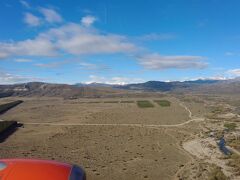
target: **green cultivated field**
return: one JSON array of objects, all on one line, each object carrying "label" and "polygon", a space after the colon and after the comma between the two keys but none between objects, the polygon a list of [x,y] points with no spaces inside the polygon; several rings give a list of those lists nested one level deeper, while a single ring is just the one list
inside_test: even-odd
[{"label": "green cultivated field", "polygon": [[90,102],[86,102],[89,103],[102,103],[99,101],[88,101]]},{"label": "green cultivated field", "polygon": [[121,101],[121,103],[134,103],[134,101]]},{"label": "green cultivated field", "polygon": [[106,101],[103,103],[119,103],[119,101]]},{"label": "green cultivated field", "polygon": [[137,103],[138,107],[143,108],[151,108],[155,106],[149,101],[147,100],[140,100],[142,101],[137,101]]},{"label": "green cultivated field", "polygon": [[171,102],[167,100],[154,100],[154,102],[156,102],[159,106],[164,107],[169,107],[171,104]]}]

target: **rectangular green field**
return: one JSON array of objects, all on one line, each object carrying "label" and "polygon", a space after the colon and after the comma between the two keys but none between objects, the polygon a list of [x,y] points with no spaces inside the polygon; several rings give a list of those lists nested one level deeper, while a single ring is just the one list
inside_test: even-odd
[{"label": "rectangular green field", "polygon": [[121,103],[134,103],[134,101],[130,101],[129,99],[129,101],[127,100],[125,101],[121,101]]},{"label": "rectangular green field", "polygon": [[159,106],[164,107],[169,107],[171,104],[171,102],[167,100],[155,100],[153,101],[159,105]]},{"label": "rectangular green field", "polygon": [[119,101],[104,101],[104,103],[119,103]]},{"label": "rectangular green field", "polygon": [[101,103],[101,101],[88,101],[90,102],[86,102],[89,103]]},{"label": "rectangular green field", "polygon": [[138,107],[143,108],[151,108],[155,106],[149,101],[147,100],[140,100],[142,101],[137,101],[137,103]]}]

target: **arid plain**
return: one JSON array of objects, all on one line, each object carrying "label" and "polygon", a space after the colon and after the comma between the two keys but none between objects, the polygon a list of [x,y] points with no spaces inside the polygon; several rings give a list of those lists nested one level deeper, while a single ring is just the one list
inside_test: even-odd
[{"label": "arid plain", "polygon": [[[205,131],[212,126],[208,116],[212,111],[210,108],[216,100],[200,96],[178,96],[166,95],[161,97],[125,98],[106,98],[86,99],[82,98],[78,99],[70,100],[59,98],[49,98],[45,97],[33,98],[19,98],[25,102],[1,115],[0,119],[9,120],[16,120],[24,125],[2,143],[0,145],[0,158],[34,158],[49,159],[72,163],[82,166],[86,171],[88,180],[123,180],[130,179],[134,180],[145,179],[208,179],[214,171],[215,164],[207,161],[203,158],[199,158],[198,154],[191,153],[192,147],[190,142],[199,138],[206,139],[207,133],[212,130]],[[145,108],[141,108],[136,105],[138,100],[146,100],[152,103],[155,107]],[[154,101],[162,99],[167,100],[172,104],[168,107],[161,107]],[[11,102],[17,98],[1,98],[0,103]],[[231,173],[229,176],[233,177]]]}]

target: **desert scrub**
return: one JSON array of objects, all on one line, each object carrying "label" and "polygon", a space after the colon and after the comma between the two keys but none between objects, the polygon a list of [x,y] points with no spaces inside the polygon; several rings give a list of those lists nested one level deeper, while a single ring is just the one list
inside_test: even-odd
[{"label": "desert scrub", "polygon": [[140,100],[142,101],[137,101],[137,103],[138,107],[143,108],[151,108],[155,106],[149,101],[147,100]]},{"label": "desert scrub", "polygon": [[230,146],[240,151],[240,140],[238,139],[233,139],[235,140],[231,140],[229,143],[229,147]]},{"label": "desert scrub", "polygon": [[224,127],[231,131],[235,130],[237,126],[236,125],[235,123],[226,123],[225,122]]},{"label": "desert scrub", "polygon": [[236,173],[236,175],[240,175],[240,156],[236,154],[232,154],[230,157],[228,165],[234,168]]},{"label": "desert scrub", "polygon": [[215,167],[211,169],[208,180],[227,180],[229,179],[225,176],[220,167]]},{"label": "desert scrub", "polygon": [[171,102],[167,100],[155,100],[153,101],[159,105],[159,106],[164,107],[169,107],[171,104]]},{"label": "desert scrub", "polygon": [[210,107],[211,113],[215,114],[219,114],[227,112],[226,111],[226,109],[222,106],[212,106]]}]

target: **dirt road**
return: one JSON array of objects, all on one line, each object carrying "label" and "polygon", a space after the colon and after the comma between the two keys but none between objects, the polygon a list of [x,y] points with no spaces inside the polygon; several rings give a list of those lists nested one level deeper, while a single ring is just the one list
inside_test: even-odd
[{"label": "dirt road", "polygon": [[179,103],[179,105],[185,109],[188,113],[189,114],[188,116],[190,120],[187,121],[182,123],[169,125],[164,125],[146,124],[118,124],[106,123],[108,124],[100,123],[65,123],[23,123],[26,125],[39,125],[56,126],[118,126],[135,127],[152,128],[169,127],[176,127],[183,126],[192,122],[195,122],[204,121],[204,118],[192,118],[192,113],[189,108],[182,103]]}]

